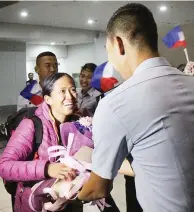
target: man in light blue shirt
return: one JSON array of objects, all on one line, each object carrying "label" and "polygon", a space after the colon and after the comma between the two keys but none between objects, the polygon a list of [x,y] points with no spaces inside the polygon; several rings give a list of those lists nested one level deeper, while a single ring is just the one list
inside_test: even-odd
[{"label": "man in light blue shirt", "polygon": [[93,155],[93,166],[91,176],[88,182],[79,194],[78,199],[88,201],[101,198],[109,194],[112,188],[112,182],[126,157],[131,152],[133,160],[128,169],[135,174],[135,180],[137,197],[144,212],[192,212],[194,208],[194,171],[193,167],[194,161],[194,78],[186,75],[174,68],[163,58],[159,57],[157,41],[158,40],[157,29],[152,13],[144,6],[136,3],[131,3],[121,8],[113,15],[108,24],[107,29],[107,42],[106,46],[109,60],[113,65],[121,74],[126,81],[101,100],[95,114],[93,122],[93,137],[95,148]]}]

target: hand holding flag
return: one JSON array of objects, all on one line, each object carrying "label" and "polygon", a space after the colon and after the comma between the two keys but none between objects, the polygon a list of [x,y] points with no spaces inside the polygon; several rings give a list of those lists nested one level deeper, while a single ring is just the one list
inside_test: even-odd
[{"label": "hand holding flag", "polygon": [[188,62],[184,70],[184,73],[187,75],[194,76],[194,62],[190,61],[191,62]]}]

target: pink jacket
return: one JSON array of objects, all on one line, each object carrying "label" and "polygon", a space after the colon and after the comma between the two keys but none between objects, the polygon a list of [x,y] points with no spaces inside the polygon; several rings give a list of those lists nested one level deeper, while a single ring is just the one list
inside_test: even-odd
[{"label": "pink jacket", "polygon": [[[21,182],[28,181],[41,180],[45,179],[44,172],[45,166],[48,160],[47,150],[49,146],[56,145],[58,144],[58,137],[53,126],[54,126],[54,122],[49,114],[49,108],[45,102],[38,107],[35,113],[42,121],[43,127],[43,139],[41,144],[38,150],[39,159],[32,161],[26,161],[27,157],[29,156],[32,151],[33,146],[34,130],[34,126],[32,121],[28,119],[24,119],[20,124],[10,139],[0,159],[0,177],[6,180],[20,181]],[[24,212],[32,211],[27,209],[28,208],[27,203],[23,198],[27,197],[30,191],[30,189],[28,188],[23,189],[18,187],[17,196],[16,194],[15,211],[20,212],[26,211]],[[21,193],[25,193],[26,191],[28,194],[23,194],[21,198]]]},{"label": "pink jacket", "polygon": [[39,160],[29,161],[25,161],[32,151],[34,135],[34,125],[32,121],[28,119],[24,119],[20,124],[12,136],[5,149],[0,159],[0,175],[3,179],[7,180],[20,181],[24,181],[41,180],[45,178],[44,173],[44,167],[48,160],[47,150],[49,146],[56,145],[58,144],[58,140],[57,135],[53,127],[53,122],[49,114],[49,108],[46,103],[42,103],[38,108],[35,113],[42,121],[43,127],[43,139],[41,144],[38,150]]}]

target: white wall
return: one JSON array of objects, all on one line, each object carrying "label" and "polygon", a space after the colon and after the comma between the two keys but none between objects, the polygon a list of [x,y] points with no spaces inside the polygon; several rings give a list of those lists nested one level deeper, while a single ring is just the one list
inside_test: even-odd
[{"label": "white wall", "polygon": [[95,42],[94,43],[65,46],[58,46],[60,45],[53,46],[31,45],[27,45],[26,48],[26,70],[27,68],[26,74],[26,78],[29,72],[33,72],[35,74],[35,78],[38,79],[38,77],[34,70],[36,58],[39,53],[46,51],[50,51],[56,54],[58,61],[60,64],[59,68],[59,72],[66,72],[72,75],[74,73],[79,73],[83,64],[91,62],[97,64],[101,64],[107,60],[107,56],[105,48],[105,38],[104,34],[101,34],[99,38],[95,40]]},{"label": "white wall", "polygon": [[41,53],[45,51],[49,51],[53,52],[56,56],[60,64],[59,66],[59,70],[60,72],[64,72],[65,68],[65,66],[67,55],[67,47],[63,45],[59,46],[43,45],[27,45],[26,48],[26,79],[28,74],[29,73],[31,72],[35,74],[35,78],[38,79],[38,77],[34,70],[34,69],[36,62],[36,57]]},{"label": "white wall", "polygon": [[68,57],[66,61],[66,72],[71,73],[79,73],[81,69],[81,68],[85,63],[90,62],[94,62],[95,58],[94,50],[95,46],[94,44],[86,44],[82,45],[83,44],[79,45],[68,46]]},{"label": "white wall", "polygon": [[99,38],[94,41],[96,42],[89,44],[84,44],[78,45],[68,46],[68,57],[66,61],[66,68],[67,72],[72,73],[79,73],[81,69],[82,66],[86,63],[94,63],[98,65],[106,61],[107,61],[107,56],[105,48],[105,38],[104,34],[101,34]]},{"label": "white wall", "polygon": [[26,46],[24,43],[14,42],[9,42],[4,41],[0,42],[0,106],[3,105],[13,105],[17,103],[17,98],[21,90],[25,85],[26,62]]}]

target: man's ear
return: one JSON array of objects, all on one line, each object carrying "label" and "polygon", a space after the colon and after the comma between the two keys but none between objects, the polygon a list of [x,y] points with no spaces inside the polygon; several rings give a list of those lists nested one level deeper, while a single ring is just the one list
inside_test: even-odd
[{"label": "man's ear", "polygon": [[117,46],[121,55],[125,55],[125,50],[122,38],[121,38],[117,36],[116,38]]},{"label": "man's ear", "polygon": [[44,101],[49,105],[51,106],[52,104],[52,98],[50,96],[46,95],[44,97]]},{"label": "man's ear", "polygon": [[37,74],[39,74],[39,70],[38,66],[35,66],[34,69]]}]

